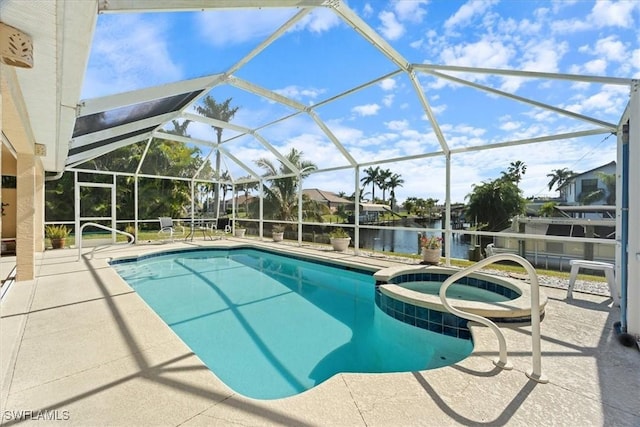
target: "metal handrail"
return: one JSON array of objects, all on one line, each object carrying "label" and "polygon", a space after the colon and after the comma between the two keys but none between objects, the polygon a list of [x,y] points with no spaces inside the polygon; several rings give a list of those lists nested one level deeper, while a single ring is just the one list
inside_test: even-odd
[{"label": "metal handrail", "polygon": [[468,275],[473,272],[498,261],[508,260],[516,262],[523,266],[529,275],[531,282],[531,314],[532,336],[532,373],[525,374],[531,379],[540,383],[547,383],[548,379],[544,378],[541,371],[541,348],[539,296],[539,284],[536,272],[532,265],[525,259],[517,255],[508,253],[504,253],[491,256],[480,261],[463,270],[456,272],[445,280],[440,288],[439,295],[442,303],[447,310],[457,316],[469,320],[475,321],[489,327],[497,336],[499,343],[499,360],[494,362],[495,365],[503,369],[512,369],[512,365],[507,361],[507,354],[506,341],[502,332],[496,324],[487,318],[471,313],[462,311],[451,306],[448,302],[446,296],[446,292],[449,286],[459,279]]},{"label": "metal handrail", "polygon": [[135,236],[129,233],[110,227],[99,224],[97,223],[90,222],[83,224],[80,228],[78,235],[78,262],[81,258],[82,254],[82,233],[85,227],[89,226],[93,226],[99,228],[109,231],[124,235],[131,239],[125,245],[132,245],[135,241]]}]

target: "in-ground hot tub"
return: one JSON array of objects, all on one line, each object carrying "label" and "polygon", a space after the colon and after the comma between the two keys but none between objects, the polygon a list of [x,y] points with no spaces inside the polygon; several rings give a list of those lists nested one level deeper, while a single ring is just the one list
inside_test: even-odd
[{"label": "in-ground hot tub", "polygon": [[[403,322],[432,331],[462,338],[469,338],[470,334],[467,325],[467,321],[448,312],[442,304],[439,295],[440,285],[449,277],[460,270],[452,267],[401,266],[383,269],[374,274],[376,282],[376,303],[380,309],[389,315]],[[460,310],[482,316],[498,323],[528,323],[531,319],[531,296],[529,284],[518,280],[479,273],[472,273],[456,282],[447,291],[448,302]],[[541,293],[538,310],[543,315],[548,298]]]}]

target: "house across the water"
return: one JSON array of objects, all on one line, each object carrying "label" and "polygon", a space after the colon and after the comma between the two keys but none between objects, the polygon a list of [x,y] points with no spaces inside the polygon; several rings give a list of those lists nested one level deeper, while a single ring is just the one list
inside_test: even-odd
[{"label": "house across the water", "polygon": [[[559,188],[560,197],[549,201],[556,203],[554,215],[545,217],[530,215],[518,216],[513,219],[511,227],[503,232],[533,234],[547,236],[603,239],[609,243],[615,240],[616,235],[615,188],[606,178],[615,173],[617,163],[611,162],[585,172],[572,176]],[[615,245],[589,242],[579,242],[569,239],[560,239],[552,241],[545,241],[533,239],[521,239],[496,237],[493,241],[498,252],[503,251],[518,253],[524,256],[535,265],[550,268],[569,269],[569,260],[576,259],[615,262]],[[530,212],[538,209],[530,209],[536,205],[540,206],[544,201],[534,202],[529,207]]]}]

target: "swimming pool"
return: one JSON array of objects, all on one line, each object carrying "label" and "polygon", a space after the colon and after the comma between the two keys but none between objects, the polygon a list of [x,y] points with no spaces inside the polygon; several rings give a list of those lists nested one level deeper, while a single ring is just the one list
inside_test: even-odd
[{"label": "swimming pool", "polygon": [[181,251],[163,255],[146,256],[136,260],[117,260],[111,263],[118,272],[147,303],[223,382],[239,394],[258,399],[274,399],[294,395],[316,386],[336,374],[343,372],[381,373],[431,369],[455,363],[469,355],[473,347],[471,340],[442,335],[403,323],[381,311],[374,303],[375,283],[371,273],[344,269],[254,249],[238,248]]}]

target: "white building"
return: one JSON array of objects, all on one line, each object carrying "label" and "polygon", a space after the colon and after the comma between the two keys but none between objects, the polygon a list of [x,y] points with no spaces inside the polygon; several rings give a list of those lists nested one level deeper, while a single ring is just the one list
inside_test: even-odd
[{"label": "white building", "polygon": [[[591,205],[608,205],[616,203],[609,203],[611,197],[615,198],[615,192],[612,194],[603,180],[601,175],[614,175],[616,172],[616,162],[613,161],[609,163],[579,174],[577,174],[567,180],[559,189],[560,194],[565,204],[574,205],[590,204]],[[589,203],[584,203],[590,195],[601,196]]]}]

